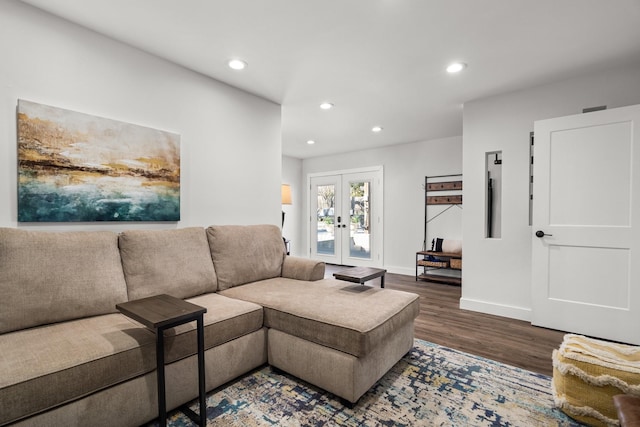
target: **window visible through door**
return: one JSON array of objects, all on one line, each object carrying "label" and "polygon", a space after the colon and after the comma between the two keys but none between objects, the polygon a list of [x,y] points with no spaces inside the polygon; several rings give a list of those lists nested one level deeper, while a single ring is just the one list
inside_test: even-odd
[{"label": "window visible through door", "polygon": [[378,170],[317,176],[310,177],[310,253],[313,258],[323,260],[328,263],[343,265],[370,266],[382,266],[382,168]]}]

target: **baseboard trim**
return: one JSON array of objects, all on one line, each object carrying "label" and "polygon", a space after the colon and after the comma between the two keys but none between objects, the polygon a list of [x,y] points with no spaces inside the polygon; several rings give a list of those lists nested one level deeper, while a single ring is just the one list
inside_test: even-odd
[{"label": "baseboard trim", "polygon": [[475,311],[493,315],[531,322],[532,318],[532,314],[531,309],[520,307],[512,306],[484,301],[469,299],[464,297],[460,299],[460,308],[466,310]]},{"label": "baseboard trim", "polygon": [[384,266],[383,268],[387,269],[387,273],[406,275],[411,276],[415,276],[415,268],[410,268],[395,266]]}]

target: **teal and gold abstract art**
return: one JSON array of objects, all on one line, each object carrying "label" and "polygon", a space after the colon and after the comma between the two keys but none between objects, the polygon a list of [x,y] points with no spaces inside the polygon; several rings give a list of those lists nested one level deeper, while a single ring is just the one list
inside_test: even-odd
[{"label": "teal and gold abstract art", "polygon": [[178,221],[180,217],[180,136],[176,134],[27,101],[18,100],[18,222],[80,222],[103,221]]}]

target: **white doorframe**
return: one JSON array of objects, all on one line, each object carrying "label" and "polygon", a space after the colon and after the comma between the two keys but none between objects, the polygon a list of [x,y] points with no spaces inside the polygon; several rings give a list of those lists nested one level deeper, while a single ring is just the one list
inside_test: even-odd
[{"label": "white doorframe", "polygon": [[384,265],[383,251],[384,245],[383,239],[384,235],[383,207],[384,184],[383,166],[376,166],[360,168],[313,173],[307,174],[307,183],[306,224],[307,248],[306,252],[308,257],[312,257],[311,238],[311,233],[312,215],[316,214],[311,209],[311,182],[313,178],[335,176],[339,176],[365,173],[369,173],[375,176],[375,181],[372,192],[371,210],[373,217],[372,224],[371,261],[366,262],[355,259],[351,260],[349,265],[364,265],[380,267]]}]

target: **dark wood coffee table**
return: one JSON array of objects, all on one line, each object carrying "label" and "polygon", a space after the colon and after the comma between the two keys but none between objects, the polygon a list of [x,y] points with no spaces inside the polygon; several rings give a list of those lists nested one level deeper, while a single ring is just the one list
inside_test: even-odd
[{"label": "dark wood coffee table", "polygon": [[167,415],[166,411],[164,345],[164,330],[193,321],[197,322],[198,367],[199,389],[199,415],[186,406],[181,407],[182,411],[198,425],[202,427],[206,425],[206,402],[204,356],[204,342],[203,315],[208,309],[165,294],[117,304],[116,308],[125,315],[141,323],[156,332],[157,383],[159,420],[160,426],[166,426]]},{"label": "dark wood coffee table", "polygon": [[387,270],[383,269],[368,267],[354,267],[332,274],[336,279],[341,280],[357,283],[363,284],[368,281],[380,277],[381,279],[381,288],[384,288],[384,284],[385,276]]}]

